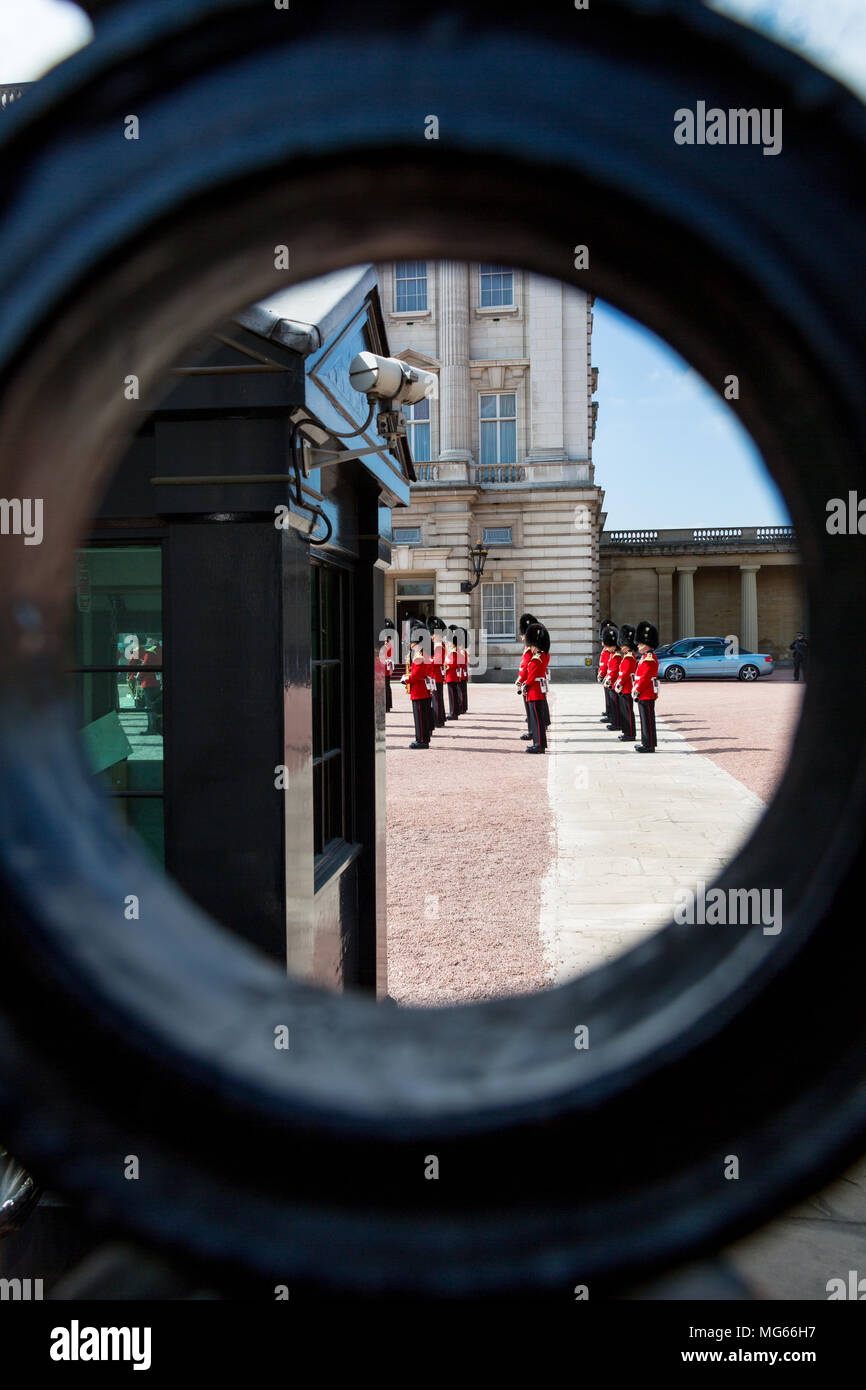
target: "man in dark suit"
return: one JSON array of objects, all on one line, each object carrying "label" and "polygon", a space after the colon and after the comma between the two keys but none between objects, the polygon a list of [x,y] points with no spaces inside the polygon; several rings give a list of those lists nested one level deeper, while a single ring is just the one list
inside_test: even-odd
[{"label": "man in dark suit", "polygon": [[808,642],[803,632],[798,632],[789,648],[793,655],[793,667],[794,673],[793,678],[796,683],[800,680],[800,671],[803,670],[804,680],[808,654]]}]

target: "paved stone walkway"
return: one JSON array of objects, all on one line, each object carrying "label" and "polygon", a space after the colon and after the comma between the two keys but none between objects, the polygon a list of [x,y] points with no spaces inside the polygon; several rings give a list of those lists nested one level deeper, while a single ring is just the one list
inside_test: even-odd
[{"label": "paved stone walkway", "polygon": [[663,697],[657,702],[658,750],[653,756],[638,755],[599,721],[603,698],[598,685],[557,686],[550,692],[552,723],[547,786],[555,818],[553,854],[543,887],[540,927],[548,978],[558,984],[616,957],[672,919],[678,887],[695,890],[700,881],[709,885],[748,837],[766,807],[761,799],[712,760],[697,755],[686,739],[665,724]]},{"label": "paved stone walkway", "polygon": [[[709,884],[750,835],[766,803],[726,768],[750,778],[762,756],[760,785],[768,797],[785,763],[800,692],[764,687],[663,688],[657,708],[660,747],[653,757],[638,756],[600,723],[602,696],[597,684],[553,686],[550,754],[546,759],[522,758],[520,706],[505,686],[472,687],[471,718],[436,735],[435,754],[408,753],[411,715],[400,706],[389,718],[389,953],[396,997],[404,1004],[444,1003],[554,985],[618,956],[671,919],[677,888]],[[866,1276],[866,1159],[814,1197],[722,1252],[756,1298],[825,1300],[828,1279]],[[538,900],[538,939],[528,932],[529,916],[513,923],[507,904]],[[426,909],[426,887],[438,876],[435,920]],[[535,890],[534,865],[545,866],[540,895]],[[677,729],[694,734],[694,746]],[[548,797],[538,796],[546,780]]]}]

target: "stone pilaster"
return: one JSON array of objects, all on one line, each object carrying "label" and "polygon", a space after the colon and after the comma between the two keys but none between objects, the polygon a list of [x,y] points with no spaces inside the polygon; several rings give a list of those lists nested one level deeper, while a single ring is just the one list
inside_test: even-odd
[{"label": "stone pilaster", "polygon": [[758,644],[758,615],[756,575],[761,565],[740,565],[741,581],[740,614],[740,628],[739,637],[740,647],[747,651],[756,651]]},{"label": "stone pilaster", "polygon": [[673,566],[668,567],[656,567],[656,572],[658,579],[658,629],[661,644],[669,643],[674,640],[673,627]]},{"label": "stone pilaster", "polygon": [[[530,416],[528,464],[565,462],[565,388],[563,372],[564,338],[563,301],[564,287],[561,283],[533,274],[526,276],[528,311],[528,335]],[[585,396],[585,379],[582,385]]]},{"label": "stone pilaster", "polygon": [[693,577],[697,567],[677,567],[678,583],[678,638],[695,637],[694,597]]}]

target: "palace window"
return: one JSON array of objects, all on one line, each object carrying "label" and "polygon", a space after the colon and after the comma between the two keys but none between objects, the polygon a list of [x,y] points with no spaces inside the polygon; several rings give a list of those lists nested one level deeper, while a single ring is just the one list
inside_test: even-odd
[{"label": "palace window", "polygon": [[511,582],[482,583],[482,626],[490,640],[507,640],[515,638],[515,584]]},{"label": "palace window", "polygon": [[429,396],[415,403],[405,406],[404,411],[407,427],[408,440],[413,461],[418,462],[430,461],[431,455],[431,414]]},{"label": "palace window", "polygon": [[395,527],[393,533],[393,542],[395,545],[400,544],[420,544],[421,540],[421,527]]},{"label": "palace window", "polygon": [[480,266],[480,307],[511,307],[514,303],[514,271],[506,266],[483,262]]},{"label": "palace window", "polygon": [[499,394],[481,394],[479,398],[480,464],[484,466],[517,462],[516,393]]},{"label": "palace window", "polygon": [[503,527],[487,527],[483,528],[482,540],[482,545],[509,545],[513,543],[513,529],[510,525]]},{"label": "palace window", "polygon": [[395,312],[427,312],[427,280],[426,261],[398,261],[395,265]]}]

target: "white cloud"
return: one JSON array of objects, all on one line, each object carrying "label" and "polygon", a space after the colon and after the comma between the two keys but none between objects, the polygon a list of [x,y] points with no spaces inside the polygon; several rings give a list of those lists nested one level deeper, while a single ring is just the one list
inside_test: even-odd
[{"label": "white cloud", "polygon": [[9,84],[34,80],[88,42],[92,36],[92,27],[88,18],[79,7],[64,0],[0,0],[0,83]]},{"label": "white cloud", "polygon": [[709,7],[764,32],[777,41],[795,49],[856,91],[861,97],[866,96],[866,9],[861,0],[785,0],[707,0]]}]

